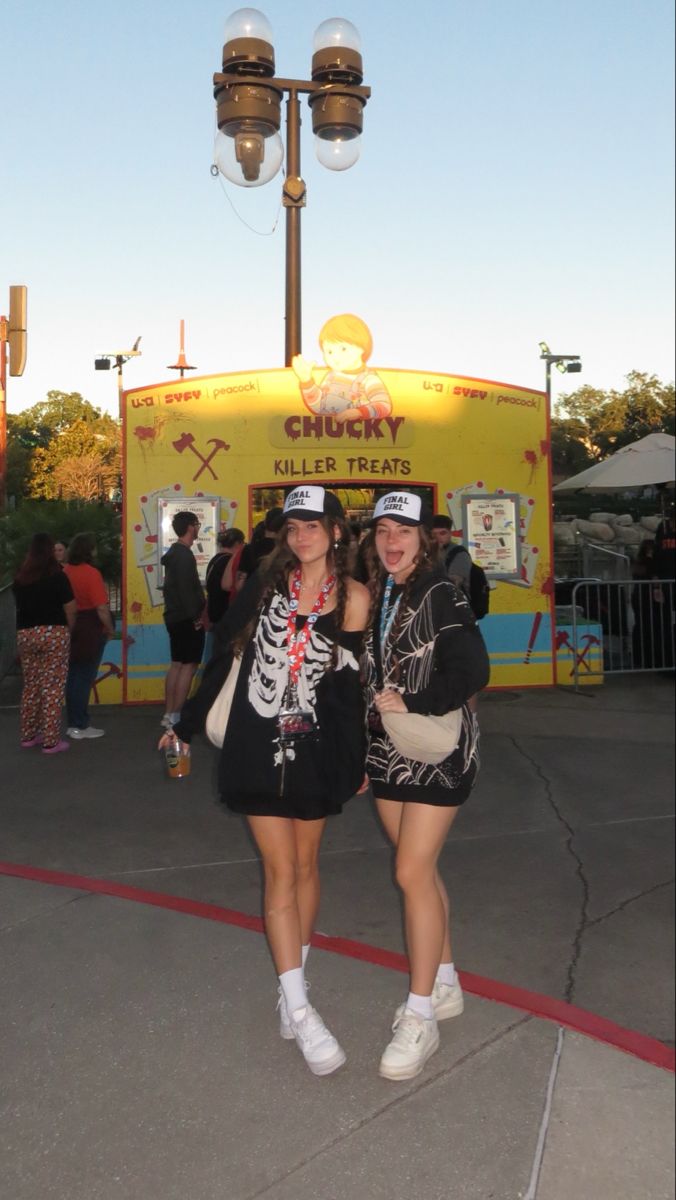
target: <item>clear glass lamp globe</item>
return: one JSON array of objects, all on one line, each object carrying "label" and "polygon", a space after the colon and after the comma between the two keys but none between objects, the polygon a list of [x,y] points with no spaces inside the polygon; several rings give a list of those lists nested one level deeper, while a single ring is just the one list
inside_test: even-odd
[{"label": "clear glass lamp globe", "polygon": [[313,52],[334,46],[339,46],[352,49],[361,52],[361,41],[359,33],[355,26],[349,21],[343,18],[331,18],[322,22],[315,31],[313,42]]},{"label": "clear glass lamp globe", "polygon": [[331,140],[315,136],[314,140],[316,157],[323,166],[334,171],[343,171],[353,166],[360,156],[361,144],[361,137],[343,138],[338,138]]},{"label": "clear glass lamp globe", "polygon": [[251,8],[242,8],[231,13],[226,22],[224,33],[224,43],[239,38],[256,38],[271,44],[273,40],[273,34],[271,26],[266,16],[258,10]]},{"label": "clear glass lamp globe", "polygon": [[214,149],[214,162],[220,174],[233,183],[242,187],[258,187],[270,182],[279,171],[284,157],[284,146],[279,132],[264,137],[260,132],[243,130],[233,137],[218,131],[215,138]]}]

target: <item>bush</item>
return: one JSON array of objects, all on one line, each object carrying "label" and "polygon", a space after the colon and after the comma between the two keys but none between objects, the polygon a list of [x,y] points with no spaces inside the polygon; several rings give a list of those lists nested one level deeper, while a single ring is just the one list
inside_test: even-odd
[{"label": "bush", "polygon": [[48,532],[55,540],[69,543],[75,534],[81,532],[92,532],[96,538],[97,552],[96,564],[108,582],[117,584],[121,576],[121,518],[109,505],[73,503],[62,501],[35,501],[25,500],[16,511],[0,516],[0,586],[10,582],[24,557],[33,534],[37,532]]}]

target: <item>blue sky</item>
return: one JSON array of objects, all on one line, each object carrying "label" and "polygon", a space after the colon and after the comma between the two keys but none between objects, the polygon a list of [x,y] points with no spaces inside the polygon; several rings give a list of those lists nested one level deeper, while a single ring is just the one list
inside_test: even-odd
[{"label": "blue sky", "polygon": [[[673,23],[672,0],[498,0],[350,3],[336,10],[314,0],[270,0],[261,6],[274,28],[278,75],[308,78],[315,26],[326,17],[343,14],[360,28],[366,83],[372,87],[359,163],[343,174],[326,171],[315,160],[309,110],[303,104],[302,167],[309,198],[303,217],[303,351],[318,359],[317,332],[328,315],[356,311],[373,329],[375,366],[445,371],[540,388],[545,384],[537,343],[546,339],[553,351],[582,355],[582,375],[554,378],[555,394],[587,383],[600,388],[620,387],[633,368],[671,380],[674,374]],[[50,388],[77,392],[109,411],[117,410],[116,375],[93,370],[96,355],[128,348],[140,334],[143,354],[125,368],[126,387],[167,379],[178,350],[179,319],[186,319],[186,354],[201,374],[284,365],[284,215],[279,210],[282,175],[260,190],[240,189],[210,177],[215,116],[210,77],[220,68],[224,23],[232,9],[212,0],[131,2],[25,0],[11,8],[1,27],[0,309],[6,308],[9,283],[27,283],[29,290],[29,354],[25,375],[8,381],[8,410],[13,413],[44,398]]]}]

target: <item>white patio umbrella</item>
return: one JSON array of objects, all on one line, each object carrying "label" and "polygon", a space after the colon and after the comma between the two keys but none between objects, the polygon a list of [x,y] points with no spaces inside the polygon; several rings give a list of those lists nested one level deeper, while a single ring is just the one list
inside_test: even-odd
[{"label": "white patio umbrella", "polygon": [[626,490],[630,488],[672,483],[676,476],[676,439],[669,434],[653,433],[628,446],[624,447],[608,458],[555,486],[553,492],[574,491],[605,492]]}]

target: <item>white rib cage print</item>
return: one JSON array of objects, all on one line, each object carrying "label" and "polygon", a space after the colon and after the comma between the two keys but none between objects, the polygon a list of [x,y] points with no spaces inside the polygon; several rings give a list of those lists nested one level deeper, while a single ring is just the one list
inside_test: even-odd
[{"label": "white rib cage print", "polygon": [[[255,711],[263,718],[276,717],[282,706],[289,679],[289,672],[286,639],[289,610],[288,598],[276,590],[260,618],[254,636],[254,655],[248,683],[248,699]],[[314,626],[308,642],[305,659],[298,683],[298,697],[301,708],[314,710],[316,703],[316,689],[331,659],[333,642],[319,632]],[[354,654],[338,645],[337,670],[348,668],[359,671]]]}]

